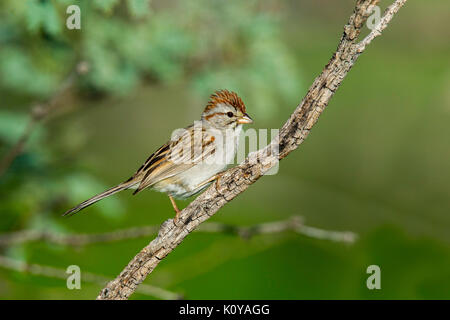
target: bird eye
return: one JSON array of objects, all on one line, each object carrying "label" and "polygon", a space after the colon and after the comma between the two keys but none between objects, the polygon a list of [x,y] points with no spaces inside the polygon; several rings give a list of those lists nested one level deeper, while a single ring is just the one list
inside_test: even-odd
[{"label": "bird eye", "polygon": [[232,112],[228,112],[227,115],[227,116],[231,118],[232,116],[233,118],[233,113]]}]

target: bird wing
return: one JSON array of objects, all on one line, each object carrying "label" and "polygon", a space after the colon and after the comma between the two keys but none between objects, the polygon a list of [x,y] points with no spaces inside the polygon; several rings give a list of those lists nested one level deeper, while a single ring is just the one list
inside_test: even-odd
[{"label": "bird wing", "polygon": [[141,182],[133,194],[135,194],[148,187],[158,182],[175,176],[191,168],[202,161],[206,160],[214,155],[216,150],[215,138],[212,134],[201,128],[194,130],[192,126],[185,129],[182,133],[177,135],[170,141],[157,150],[154,154],[152,154],[131,179]]}]

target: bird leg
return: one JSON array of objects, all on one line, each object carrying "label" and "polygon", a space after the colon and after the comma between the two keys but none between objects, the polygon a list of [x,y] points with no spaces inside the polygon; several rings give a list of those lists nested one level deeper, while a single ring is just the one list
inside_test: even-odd
[{"label": "bird leg", "polygon": [[[200,188],[214,181],[219,179],[223,174],[226,171],[221,171],[223,172],[220,172],[208,179],[198,185],[195,189]],[[175,225],[176,224],[178,220],[180,212],[181,212],[178,208],[175,201],[173,197],[169,195],[169,198],[176,213],[174,220]]]},{"label": "bird leg", "polygon": [[178,208],[175,201],[173,197],[169,195],[169,198],[174,209],[176,213],[174,220],[175,225],[176,224],[178,220],[180,212],[181,212]]}]

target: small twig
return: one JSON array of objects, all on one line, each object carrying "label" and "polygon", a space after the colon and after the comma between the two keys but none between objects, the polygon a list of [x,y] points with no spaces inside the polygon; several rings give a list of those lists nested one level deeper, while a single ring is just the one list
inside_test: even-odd
[{"label": "small twig", "polygon": [[397,0],[387,8],[384,13],[381,19],[368,35],[358,44],[358,52],[363,52],[367,45],[371,43],[373,39],[381,35],[382,31],[386,28],[393,17],[400,9],[406,2],[408,0]]},{"label": "small twig", "polygon": [[13,162],[23,151],[27,142],[35,128],[37,124],[47,118],[57,106],[59,101],[64,95],[73,85],[77,77],[86,73],[89,71],[89,65],[85,62],[79,62],[76,67],[62,83],[52,96],[47,102],[40,104],[35,104],[31,107],[29,119],[28,123],[24,131],[17,141],[0,161],[0,177],[6,172]]},{"label": "small twig", "polygon": [[[69,275],[65,270],[53,267],[34,264],[29,264],[0,255],[0,267],[7,269],[30,274],[37,276],[42,276],[66,280]],[[178,300],[182,298],[182,295],[161,288],[146,284],[142,284],[137,291],[143,294],[166,300]],[[104,276],[82,271],[81,274],[81,279],[84,281],[98,284],[102,286],[106,284],[110,279]]]},{"label": "small twig", "polygon": [[341,242],[354,243],[358,237],[355,233],[348,231],[332,231],[309,226],[305,225],[302,218],[298,216],[294,216],[289,219],[280,221],[264,223],[246,227],[234,226],[220,223],[208,222],[201,225],[195,230],[198,232],[218,232],[234,234],[246,239],[248,239],[256,235],[281,233],[284,232],[292,231],[299,234],[313,238]]},{"label": "small twig", "polygon": [[[25,230],[3,234],[0,234],[0,246],[4,246],[41,241],[62,245],[77,246],[99,243],[105,243],[149,236],[157,233],[160,226],[145,226],[125,229],[106,233],[88,234],[59,234],[51,232],[38,230]],[[301,217],[295,216],[290,219],[242,227],[219,223],[210,222],[202,225],[196,230],[197,232],[214,233],[225,233],[237,235],[245,239],[261,234],[280,233],[288,231],[292,231],[312,238],[323,239],[339,242],[344,242],[353,243],[357,237],[353,232],[330,231],[304,225]]]}]

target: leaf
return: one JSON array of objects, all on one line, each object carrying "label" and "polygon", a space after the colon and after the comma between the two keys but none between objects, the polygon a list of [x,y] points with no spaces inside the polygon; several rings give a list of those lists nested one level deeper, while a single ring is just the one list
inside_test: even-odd
[{"label": "leaf", "polygon": [[43,96],[50,94],[56,86],[57,81],[53,74],[49,73],[39,72],[32,63],[27,53],[16,47],[4,47],[0,53],[0,82],[6,87],[22,93],[28,93]]},{"label": "leaf", "polygon": [[52,35],[57,35],[61,32],[62,28],[62,22],[59,17],[57,13],[56,9],[54,5],[51,1],[46,1],[28,0],[26,19],[28,30],[34,33],[38,32],[41,28],[47,32]]},{"label": "leaf", "polygon": [[40,2],[36,0],[32,0],[30,1],[26,1],[28,2],[26,14],[26,18],[27,26],[28,30],[35,33],[39,30],[42,24],[42,15]]},{"label": "leaf", "polygon": [[41,14],[42,24],[45,31],[54,36],[58,35],[61,31],[62,29],[63,23],[58,15],[58,14],[55,7],[52,2],[48,1],[42,3],[41,10]]},{"label": "leaf", "polygon": [[112,11],[114,8],[119,2],[119,0],[93,0],[93,4],[96,8],[101,10],[105,13],[112,13]]},{"label": "leaf", "polygon": [[136,18],[140,18],[144,17],[150,13],[151,12],[150,7],[150,0],[127,0],[127,3],[128,9],[131,15]]},{"label": "leaf", "polygon": [[11,112],[4,110],[0,110],[0,139],[6,142],[11,145],[16,142],[23,133],[27,125],[29,118],[27,114]]}]

